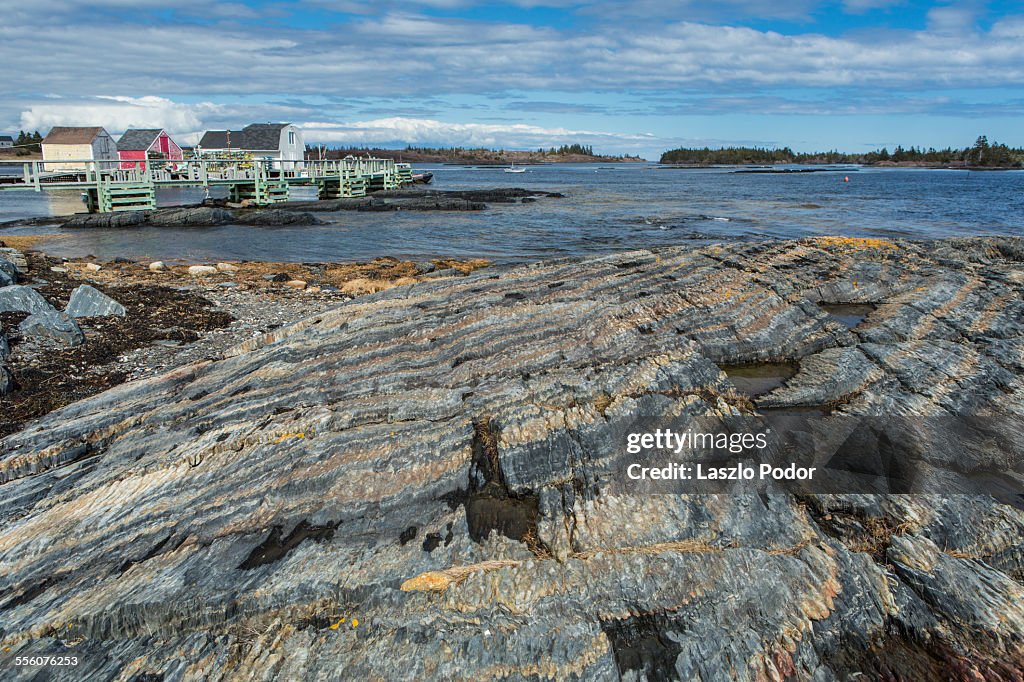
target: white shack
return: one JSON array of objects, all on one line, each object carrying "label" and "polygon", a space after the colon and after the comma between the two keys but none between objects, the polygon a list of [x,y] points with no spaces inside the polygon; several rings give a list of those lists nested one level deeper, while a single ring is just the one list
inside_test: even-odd
[{"label": "white shack", "polygon": [[250,124],[241,130],[211,130],[205,132],[196,149],[197,153],[203,158],[215,158],[265,160],[284,163],[274,163],[275,167],[289,169],[301,167],[305,152],[305,145],[301,128],[293,124],[283,123]]},{"label": "white shack", "polygon": [[90,165],[81,161],[117,161],[118,157],[116,142],[102,127],[53,127],[42,141],[42,154],[46,170],[84,171]]}]

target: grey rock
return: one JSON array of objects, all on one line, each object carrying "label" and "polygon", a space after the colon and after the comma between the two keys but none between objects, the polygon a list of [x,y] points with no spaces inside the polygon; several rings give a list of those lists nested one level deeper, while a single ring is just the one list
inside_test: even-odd
[{"label": "grey rock", "polygon": [[147,211],[118,211],[120,212],[75,214],[62,224],[62,228],[115,228],[136,227],[145,224],[147,220]]},{"label": "grey rock", "polygon": [[189,207],[187,208],[161,209],[152,212],[148,217],[149,224],[157,226],[213,226],[230,224],[236,221],[233,212],[222,208],[210,207]]},{"label": "grey rock", "polygon": [[125,316],[127,312],[124,306],[112,298],[89,285],[80,285],[72,293],[68,304],[65,309],[65,313],[73,318],[113,316]]},{"label": "grey rock", "polygon": [[436,269],[436,266],[432,263],[428,261],[422,261],[414,263],[416,270],[417,274],[424,274],[432,272]]},{"label": "grey rock", "polygon": [[81,345],[84,341],[84,334],[74,319],[62,312],[52,309],[33,313],[20,323],[19,329],[24,335],[40,337],[48,337],[59,341],[69,346]]},{"label": "grey rock", "polygon": [[14,389],[14,382],[13,377],[7,365],[0,358],[0,396],[6,395]]},{"label": "grey rock", "polygon": [[[216,361],[205,361],[75,402],[0,440],[0,663],[12,679],[45,679],[59,674],[13,665],[17,657],[75,652],[77,679],[114,680],[150,675],[167,679],[799,679],[1019,679],[1024,668],[1024,517],[1018,500],[954,493],[955,469],[921,472],[936,492],[902,495],[762,491],[712,495],[656,494],[616,484],[614,473],[626,460],[624,438],[645,414],[670,411],[696,421],[829,402],[844,416],[996,414],[1015,425],[989,444],[926,442],[968,472],[980,462],[1024,452],[1023,318],[1011,302],[1024,298],[1019,238],[946,243],[807,240],[658,249],[492,270],[388,289],[246,342]],[[770,362],[798,364],[797,374],[755,404],[736,392],[722,366]],[[852,332],[815,304],[857,300],[851,273],[872,273],[870,302],[880,306]],[[1022,473],[1005,471],[1011,490],[1021,490]]]},{"label": "grey rock", "polygon": [[434,269],[424,274],[424,278],[428,279],[454,277],[464,276],[464,274],[461,270],[454,268],[446,268],[442,269]]},{"label": "grey rock", "polygon": [[5,286],[0,291],[0,312],[24,312],[33,313],[54,310],[47,300],[33,288],[24,285]]},{"label": "grey rock", "polygon": [[[18,269],[16,265],[10,261],[0,256],[0,286],[5,286],[11,284],[16,283],[18,279]],[[2,283],[6,281],[6,285]]]},{"label": "grey rock", "polygon": [[18,273],[23,275],[28,273],[28,263],[24,254],[17,250],[9,247],[0,247],[0,258],[13,264],[17,269]]},{"label": "grey rock", "polygon": [[311,213],[280,209],[260,209],[256,210],[239,211],[236,215],[236,221],[241,224],[260,226],[299,225],[318,225],[324,222]]},{"label": "grey rock", "polygon": [[2,325],[0,325],[0,361],[7,360],[10,356],[10,350],[8,338]]}]

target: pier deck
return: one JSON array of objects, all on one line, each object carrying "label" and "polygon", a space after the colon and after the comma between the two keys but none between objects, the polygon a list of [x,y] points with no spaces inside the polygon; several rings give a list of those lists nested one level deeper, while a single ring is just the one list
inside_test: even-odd
[{"label": "pier deck", "polygon": [[369,191],[393,189],[412,183],[412,166],[385,159],[349,157],[341,160],[305,161],[194,159],[180,161],[150,160],[126,170],[120,160],[80,160],[0,162],[3,166],[20,165],[21,175],[0,175],[0,191],[25,190],[42,191],[68,189],[80,189],[89,212],[104,212],[128,210],[149,210],[157,207],[157,189],[165,187],[228,187],[231,200],[265,206],[289,200],[289,187],[316,185],[319,199],[365,196]]}]

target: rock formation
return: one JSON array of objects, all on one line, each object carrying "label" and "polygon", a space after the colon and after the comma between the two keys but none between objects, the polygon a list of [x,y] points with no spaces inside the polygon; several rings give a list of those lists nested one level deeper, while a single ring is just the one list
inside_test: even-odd
[{"label": "rock formation", "polygon": [[[988,415],[1019,426],[1024,405],[1024,240],[975,239],[924,243],[825,239],[658,250],[496,269],[389,289],[246,343],[219,360],[198,363],[154,379],[123,385],[52,414],[0,442],[0,664],[13,678],[60,679],[61,670],[12,667],[15,656],[77,656],[77,679],[783,679],[1020,679],[1024,672],[1024,517],[1019,498],[966,495],[791,494],[781,490],[717,495],[635,494],[610,480],[623,456],[622,435],[636,416],[660,411],[713,418],[800,408],[849,415]],[[765,395],[744,395],[721,367],[788,362],[793,376]],[[1004,433],[1009,445],[962,450],[963,466],[1023,450],[1024,428]],[[872,304],[852,328],[826,305]],[[1021,491],[1020,461],[1008,456],[997,473]]]}]

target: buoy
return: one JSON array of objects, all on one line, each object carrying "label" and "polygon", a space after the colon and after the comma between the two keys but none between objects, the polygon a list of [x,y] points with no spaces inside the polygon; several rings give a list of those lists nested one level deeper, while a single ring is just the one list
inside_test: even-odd
[{"label": "buoy", "polygon": [[848,176],[844,176],[844,182],[847,183],[849,182],[849,178]]}]

